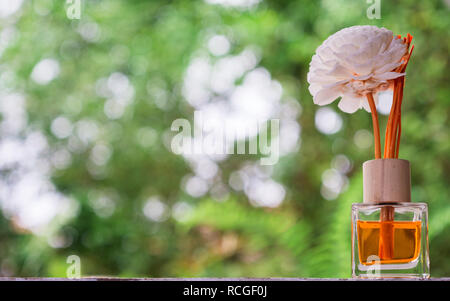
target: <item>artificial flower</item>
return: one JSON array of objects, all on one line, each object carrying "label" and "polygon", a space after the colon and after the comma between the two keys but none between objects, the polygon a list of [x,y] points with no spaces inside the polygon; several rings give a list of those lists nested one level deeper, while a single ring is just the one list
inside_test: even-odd
[{"label": "artificial flower", "polygon": [[341,96],[338,106],[343,112],[352,113],[361,108],[371,112],[369,103],[367,99],[368,94],[373,95],[375,104],[377,104],[377,92],[385,90],[392,87],[394,79],[404,76],[405,73],[393,71],[403,63],[402,58],[408,53],[408,46],[404,39],[394,37],[390,29],[367,26],[355,26],[343,29],[332,35],[319,46],[312,58],[308,75],[309,90],[313,97],[314,103],[320,105],[328,105]]}]

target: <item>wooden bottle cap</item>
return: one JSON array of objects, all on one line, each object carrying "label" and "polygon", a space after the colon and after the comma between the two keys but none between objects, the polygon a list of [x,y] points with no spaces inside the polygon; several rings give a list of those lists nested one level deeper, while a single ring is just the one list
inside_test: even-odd
[{"label": "wooden bottle cap", "polygon": [[410,169],[410,165],[409,161],[401,159],[376,159],[374,160],[370,160],[363,163],[363,199],[364,203],[375,204],[389,203],[410,202],[411,198]]}]

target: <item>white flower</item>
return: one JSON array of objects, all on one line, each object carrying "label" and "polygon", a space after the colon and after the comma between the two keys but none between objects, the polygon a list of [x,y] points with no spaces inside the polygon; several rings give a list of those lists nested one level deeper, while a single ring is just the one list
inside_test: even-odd
[{"label": "white flower", "polygon": [[372,26],[353,26],[339,31],[332,35],[319,46],[312,58],[308,75],[309,90],[313,96],[314,104],[325,105],[332,103],[337,97],[342,97],[338,105],[341,110],[348,113],[353,113],[362,107],[370,113],[370,108],[365,94],[372,93],[377,104],[377,92],[388,89],[394,79],[405,74],[392,71],[402,64],[401,58],[407,53],[407,46],[401,38],[393,37],[393,33],[389,30]]}]

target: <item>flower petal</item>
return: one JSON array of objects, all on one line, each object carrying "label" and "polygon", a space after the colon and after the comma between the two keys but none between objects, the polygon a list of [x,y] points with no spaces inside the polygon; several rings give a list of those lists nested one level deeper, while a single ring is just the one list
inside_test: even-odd
[{"label": "flower petal", "polygon": [[319,47],[316,52],[320,58],[324,61],[326,61],[330,60],[334,58],[334,54],[332,49],[330,47],[326,46],[322,47]]},{"label": "flower petal", "polygon": [[342,98],[338,104],[339,109],[340,109],[344,112],[349,113],[353,113],[360,109],[361,103],[361,99],[352,95],[348,94],[345,94]]},{"label": "flower petal", "polygon": [[312,96],[316,95],[322,88],[322,86],[317,84],[310,84],[308,88]]},{"label": "flower petal", "polygon": [[352,76],[352,72],[347,68],[338,63],[329,71],[328,75],[331,76],[335,77],[338,79],[347,79]]},{"label": "flower petal", "polygon": [[382,81],[389,80],[404,76],[407,73],[389,72],[384,72],[386,73],[374,75],[373,78]]},{"label": "flower petal", "polygon": [[342,94],[341,93],[339,87],[339,86],[336,86],[331,88],[325,89],[323,89],[316,94],[313,98],[315,104],[320,105],[326,105],[331,103]]},{"label": "flower petal", "polygon": [[399,62],[387,63],[385,61],[381,60],[378,63],[377,61],[376,69],[374,73],[376,74],[380,74],[386,72],[394,70],[396,68],[402,64],[402,63],[400,60]]}]

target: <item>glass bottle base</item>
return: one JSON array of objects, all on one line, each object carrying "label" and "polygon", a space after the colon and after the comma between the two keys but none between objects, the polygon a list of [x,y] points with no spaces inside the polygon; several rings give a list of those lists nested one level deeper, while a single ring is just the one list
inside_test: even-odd
[{"label": "glass bottle base", "polygon": [[357,264],[354,269],[352,275],[353,278],[366,279],[398,278],[419,279],[427,279],[431,277],[429,273],[423,273],[418,272],[419,268],[419,261],[415,260],[408,263],[396,264],[378,264],[375,258],[374,260],[375,264],[369,265],[361,264]]},{"label": "glass bottle base", "polygon": [[[374,205],[357,203],[352,205],[352,277],[358,279],[382,279],[387,278],[426,279],[430,278],[430,267],[428,243],[427,205],[423,203],[404,203],[378,204]],[[391,220],[382,220],[383,210],[388,210],[392,213]]]},{"label": "glass bottle base", "polygon": [[353,274],[352,278],[357,279],[420,279],[425,280],[430,278],[430,274],[409,274],[405,273],[397,274],[399,273],[395,274],[387,274],[377,275],[379,276],[373,275],[361,274],[357,276]]}]

